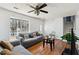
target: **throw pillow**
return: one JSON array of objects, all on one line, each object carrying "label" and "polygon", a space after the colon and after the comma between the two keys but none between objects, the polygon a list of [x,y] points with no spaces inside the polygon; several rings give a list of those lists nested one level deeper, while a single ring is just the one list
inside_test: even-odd
[{"label": "throw pillow", "polygon": [[0,52],[4,50],[3,49],[0,45]]},{"label": "throw pillow", "polygon": [[33,37],[36,37],[36,32],[34,32],[33,35]]},{"label": "throw pillow", "polygon": [[29,38],[33,38],[33,35],[31,34],[29,34]]},{"label": "throw pillow", "polygon": [[13,53],[11,51],[7,49],[3,49],[3,52],[2,50],[1,55],[11,55]]},{"label": "throw pillow", "polygon": [[1,43],[0,43],[2,47],[6,48],[7,49],[12,50],[13,49],[13,45],[8,41],[1,41]]}]

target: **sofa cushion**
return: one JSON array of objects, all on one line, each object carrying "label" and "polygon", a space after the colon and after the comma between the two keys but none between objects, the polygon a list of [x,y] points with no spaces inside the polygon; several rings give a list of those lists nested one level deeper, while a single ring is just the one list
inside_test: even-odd
[{"label": "sofa cushion", "polygon": [[8,41],[1,41],[0,44],[1,46],[7,49],[12,50],[13,49],[13,45]]},{"label": "sofa cushion", "polygon": [[15,47],[14,48],[12,51],[13,55],[17,54],[18,53],[22,55],[31,55],[33,53],[30,52],[21,45],[19,45]]},{"label": "sofa cushion", "polygon": [[25,38],[24,42],[28,41],[39,40],[39,38],[43,37],[41,36],[35,36],[37,37],[26,39]]},{"label": "sofa cushion", "polygon": [[10,42],[14,47],[20,45],[20,41],[18,40],[16,41]]},{"label": "sofa cushion", "polygon": [[19,36],[23,38],[26,38],[24,36],[25,34],[20,33]]},{"label": "sofa cushion", "polygon": [[27,32],[25,35],[25,39],[28,39],[29,38],[29,34]]}]

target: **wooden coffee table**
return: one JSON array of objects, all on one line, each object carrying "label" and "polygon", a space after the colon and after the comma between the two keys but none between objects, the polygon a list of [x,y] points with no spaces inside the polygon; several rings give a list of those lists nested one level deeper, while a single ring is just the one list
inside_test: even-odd
[{"label": "wooden coffee table", "polygon": [[[43,39],[43,49],[45,45],[46,44],[50,44],[50,49],[52,52],[52,48],[55,48],[55,39],[47,38],[49,39]],[[53,43],[53,47],[52,45]]]}]

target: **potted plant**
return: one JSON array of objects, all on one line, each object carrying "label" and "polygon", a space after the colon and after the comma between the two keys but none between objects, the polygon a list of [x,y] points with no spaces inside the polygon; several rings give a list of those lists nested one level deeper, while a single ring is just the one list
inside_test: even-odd
[{"label": "potted plant", "polygon": [[[71,33],[68,33],[66,34],[62,36],[61,35],[62,40],[67,40],[68,43],[71,43],[72,37]],[[76,41],[79,40],[79,38],[76,36],[74,36],[74,37]]]}]

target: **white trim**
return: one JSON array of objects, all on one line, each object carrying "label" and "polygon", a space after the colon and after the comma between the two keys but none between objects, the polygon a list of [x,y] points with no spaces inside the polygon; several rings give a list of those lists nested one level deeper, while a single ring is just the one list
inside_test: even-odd
[{"label": "white trim", "polygon": [[25,20],[29,22],[29,20],[28,19],[24,19],[11,16],[10,19],[22,20]]}]

